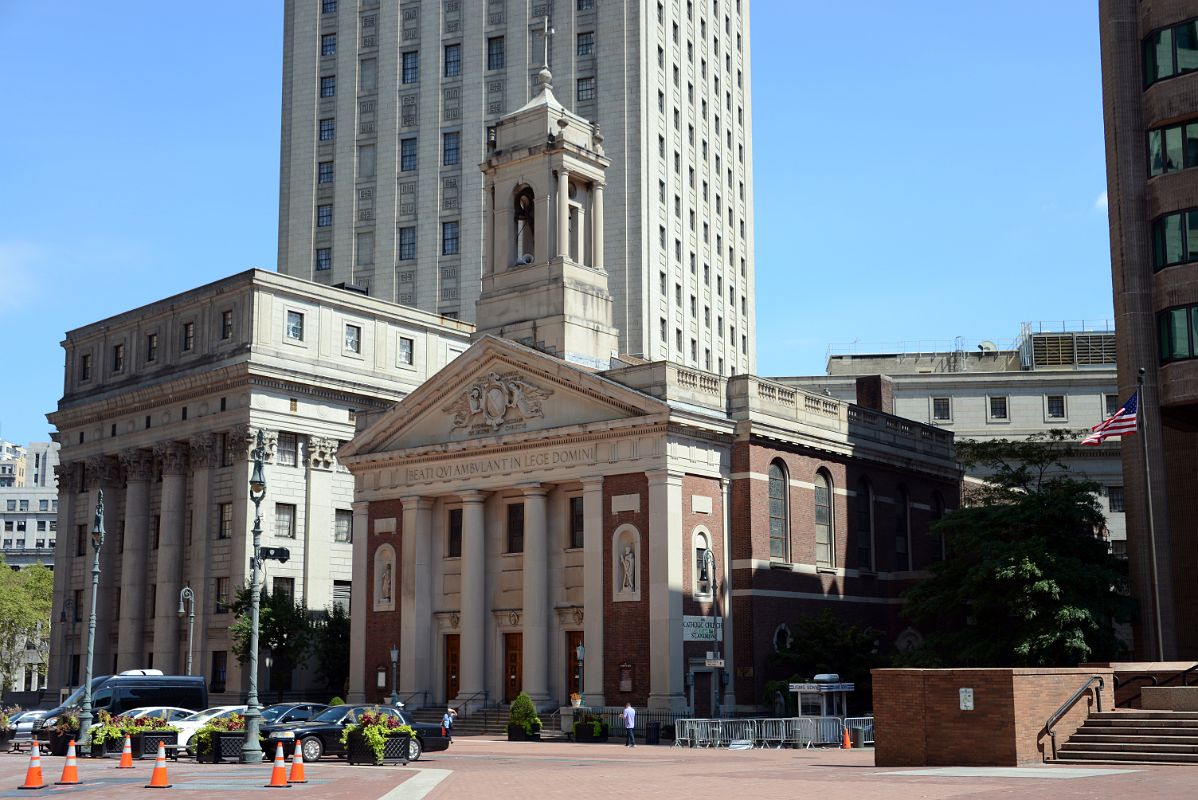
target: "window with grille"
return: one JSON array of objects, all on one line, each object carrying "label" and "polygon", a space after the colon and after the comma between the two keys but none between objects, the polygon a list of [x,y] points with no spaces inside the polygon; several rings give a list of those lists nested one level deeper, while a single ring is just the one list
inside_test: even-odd
[{"label": "window with grille", "polygon": [[296,539],[296,506],[293,504],[281,504],[276,504],[275,525],[275,533],[278,537]]},{"label": "window with grille", "polygon": [[412,171],[417,169],[417,141],[414,137],[401,140],[400,167],[401,171]]},{"label": "window with grille", "polygon": [[584,503],[582,497],[570,497],[569,502],[569,548],[584,548]]},{"label": "window with grille", "polygon": [[320,97],[325,98],[334,97],[336,92],[336,80],[335,76],[323,76],[320,78],[319,91]]},{"label": "window with grille", "polygon": [[216,577],[214,613],[227,613],[230,609],[232,598],[230,590],[230,578],[226,577]]},{"label": "window with grille", "polygon": [[448,510],[447,523],[446,558],[460,558],[462,553],[463,510],[458,508]]},{"label": "window with grille", "polygon": [[335,119],[329,118],[319,120],[319,140],[324,141],[333,140],[335,137]]},{"label": "window with grille", "polygon": [[406,227],[399,230],[399,249],[398,258],[401,260],[411,260],[416,258],[416,231],[415,227]]},{"label": "window with grille", "polygon": [[419,79],[419,55],[417,51],[410,51],[402,54],[402,82],[405,84],[416,83]]},{"label": "window with grille", "polygon": [[443,134],[443,144],[442,148],[443,162],[443,166],[452,166],[460,164],[460,152],[461,136],[460,132],[447,132]]},{"label": "window with grille", "polygon": [[329,204],[318,205],[317,212],[317,227],[330,227],[333,222],[333,206]]},{"label": "window with grille", "polygon": [[334,162],[330,161],[324,161],[319,163],[318,168],[318,184],[329,184],[334,182]]},{"label": "window with grille", "polygon": [[348,510],[336,510],[334,524],[334,541],[340,543],[352,543],[352,526],[353,518],[352,511]]},{"label": "window with grille", "polygon": [[1125,513],[1125,502],[1124,487],[1120,486],[1110,486],[1108,489],[1109,510],[1112,512]]},{"label": "window with grille", "polygon": [[585,32],[577,34],[576,49],[577,56],[585,56],[592,55],[594,51],[594,32]]},{"label": "window with grille", "polygon": [[989,406],[990,418],[994,420],[1004,420],[1008,419],[1008,399],[1005,397],[989,397]]},{"label": "window with grille", "polygon": [[461,71],[461,44],[450,44],[445,46],[444,51],[444,77],[456,77],[460,75]]},{"label": "window with grille", "polygon": [[317,271],[321,271],[330,270],[332,265],[331,260],[331,248],[316,248],[315,261],[315,267]]},{"label": "window with grille", "polygon": [[933,419],[939,421],[946,421],[951,420],[951,402],[950,398],[944,397],[933,398]]},{"label": "window with grille", "polygon": [[816,562],[817,566],[830,567],[834,565],[834,555],[832,489],[831,482],[826,473],[821,472],[816,475],[814,492],[815,508],[815,524]]},{"label": "window with grille", "polygon": [[507,506],[506,515],[506,533],[507,553],[522,553],[524,545],[524,503],[512,503]]},{"label": "window with grille", "polygon": [[276,455],[277,463],[281,466],[296,466],[298,457],[298,436],[294,433],[281,432],[278,434]]},{"label": "window with grille", "polygon": [[[779,462],[772,462],[769,468],[768,479],[768,503],[770,534],[770,559],[786,561],[789,557],[789,524],[788,481],[785,469]],[[721,362],[719,373],[723,374],[723,366]]]},{"label": "window with grille", "polygon": [[336,54],[337,37],[335,33],[321,35],[321,56],[332,56]]},{"label": "window with grille", "polygon": [[227,539],[231,538],[233,530],[233,503],[222,503],[218,505],[219,516],[218,539]]},{"label": "window with grille", "polygon": [[1046,399],[1047,416],[1051,419],[1064,419],[1066,416],[1066,403],[1064,395],[1049,395]]},{"label": "window with grille", "polygon": [[487,38],[487,70],[493,70],[503,69],[505,66],[505,47],[504,36]]},{"label": "window with grille", "polygon": [[577,80],[577,89],[576,97],[578,101],[589,101],[595,98],[595,77],[584,77]]},{"label": "window with grille", "polygon": [[455,255],[459,253],[459,223],[456,221],[447,221],[442,223],[442,244],[441,251],[442,255]]}]

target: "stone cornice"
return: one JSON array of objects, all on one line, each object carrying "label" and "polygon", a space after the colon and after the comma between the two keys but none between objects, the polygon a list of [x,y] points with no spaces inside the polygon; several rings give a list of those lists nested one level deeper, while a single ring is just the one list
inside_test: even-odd
[{"label": "stone cornice", "polygon": [[167,382],[150,384],[106,393],[97,398],[88,398],[61,403],[58,410],[47,415],[47,419],[60,430],[90,425],[115,417],[135,414],[159,408],[165,404],[173,404],[224,391],[231,391],[251,384],[247,366],[245,362],[176,378]]}]

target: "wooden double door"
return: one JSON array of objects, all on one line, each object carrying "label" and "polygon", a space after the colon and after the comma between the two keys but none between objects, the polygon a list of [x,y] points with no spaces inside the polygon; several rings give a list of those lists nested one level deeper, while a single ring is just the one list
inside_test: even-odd
[{"label": "wooden double door", "polygon": [[445,670],[444,683],[446,690],[446,702],[449,703],[459,696],[460,692],[460,634],[447,634],[445,638],[445,651],[444,666]]},{"label": "wooden double door", "polygon": [[522,633],[504,633],[504,686],[503,703],[510,704],[519,695],[522,689],[522,668],[523,658]]}]

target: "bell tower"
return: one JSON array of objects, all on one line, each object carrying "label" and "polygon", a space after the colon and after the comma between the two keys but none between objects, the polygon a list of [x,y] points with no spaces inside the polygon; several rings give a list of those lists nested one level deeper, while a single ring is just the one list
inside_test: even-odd
[{"label": "bell tower", "polygon": [[612,301],[603,264],[603,198],[605,169],[611,162],[603,156],[602,138],[598,126],[565,109],[553,95],[549,67],[543,67],[538,76],[540,91],[524,106],[501,119],[488,139],[489,157],[482,165],[486,196],[486,261],[477,308],[477,336],[490,334],[526,343],[582,366],[606,370],[618,349],[618,332],[612,325]]}]

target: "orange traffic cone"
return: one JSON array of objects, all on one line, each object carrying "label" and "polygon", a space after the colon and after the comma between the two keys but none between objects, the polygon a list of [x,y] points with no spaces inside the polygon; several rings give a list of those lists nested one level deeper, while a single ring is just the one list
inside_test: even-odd
[{"label": "orange traffic cone", "polygon": [[307,783],[304,771],[304,762],[301,744],[297,739],[295,746],[291,769],[287,782],[289,784],[300,784]]},{"label": "orange traffic cone", "polygon": [[130,769],[134,768],[132,756],[131,743],[130,735],[126,735],[124,742],[122,753],[117,769]]},{"label": "orange traffic cone", "polygon": [[847,728],[843,728],[843,733],[842,748],[848,750],[853,749],[851,738]]},{"label": "orange traffic cone", "polygon": [[275,758],[271,776],[270,783],[266,784],[264,788],[289,788],[285,763],[285,758],[282,745],[280,741],[277,745]]},{"label": "orange traffic cone", "polygon": [[38,742],[35,739],[32,743],[30,760],[24,784],[17,788],[24,789],[33,790],[45,788],[46,784],[43,781]]},{"label": "orange traffic cone", "polygon": [[153,770],[150,783],[145,785],[145,788],[171,788],[172,784],[168,783],[165,748],[163,742],[159,742],[159,745]]},{"label": "orange traffic cone", "polygon": [[81,783],[78,777],[75,741],[70,740],[61,779],[54,784],[59,785],[77,785]]}]

